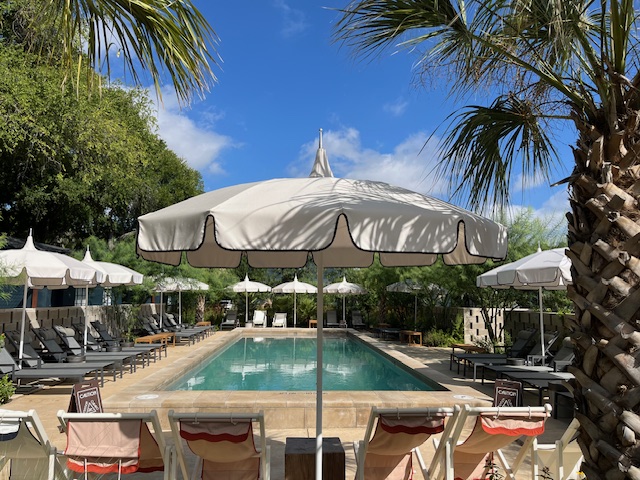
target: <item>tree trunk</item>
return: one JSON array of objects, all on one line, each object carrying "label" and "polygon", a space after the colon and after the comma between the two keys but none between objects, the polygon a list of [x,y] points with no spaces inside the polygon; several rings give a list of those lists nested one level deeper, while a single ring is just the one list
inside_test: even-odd
[{"label": "tree trunk", "polygon": [[576,164],[571,185],[568,241],[574,284],[567,292],[577,307],[572,337],[576,350],[576,361],[569,369],[576,377],[572,387],[581,428],[578,440],[585,458],[582,469],[589,479],[640,479],[640,469],[634,466],[640,464],[640,417],[634,412],[638,410],[640,378],[640,333],[638,329],[640,318],[640,213],[637,199],[640,194],[640,170],[636,126],[605,136],[592,126],[577,123],[581,136],[574,153]]},{"label": "tree trunk", "polygon": [[206,298],[205,295],[201,294],[197,296],[195,314],[195,321],[196,323],[204,321],[205,313],[205,302]]}]

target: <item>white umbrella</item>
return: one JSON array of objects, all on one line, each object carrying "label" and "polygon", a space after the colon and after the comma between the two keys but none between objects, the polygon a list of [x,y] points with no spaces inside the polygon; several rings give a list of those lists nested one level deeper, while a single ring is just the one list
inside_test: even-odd
[{"label": "white umbrella", "polygon": [[[129,286],[138,285],[142,284],[144,278],[142,274],[122,265],[109,262],[97,261],[93,260],[88,245],[82,262],[90,266],[101,273],[102,279],[98,283],[104,287]],[[88,317],[85,311],[85,324],[83,346],[86,351],[88,339]],[[88,306],[88,301],[89,295],[88,291],[89,287],[95,287],[96,284],[85,286],[85,305]]]},{"label": "white umbrella", "polygon": [[298,293],[305,294],[317,293],[317,287],[307,283],[301,282],[297,279],[297,275],[295,275],[293,281],[284,283],[272,288],[272,292],[280,294],[287,293],[294,293],[294,306],[293,319],[294,327],[296,327],[297,321],[297,305],[296,298]]},{"label": "white umbrella", "polygon": [[[183,251],[192,266],[232,268],[239,266],[243,254],[251,267],[300,268],[306,264],[310,252],[317,267],[317,318],[321,320],[323,312],[323,267],[368,267],[378,252],[382,266],[412,266],[433,264],[440,254],[447,264],[482,263],[488,258],[503,259],[507,250],[506,229],[501,225],[443,201],[380,182],[333,178],[321,137],[315,161],[310,177],[271,180],[227,187],[197,196],[138,218],[137,252],[145,259],[175,265],[181,263]],[[316,454],[316,478],[322,478],[322,362],[323,328],[320,320],[317,331]]]},{"label": "white umbrella", "polygon": [[542,290],[566,290],[567,286],[572,284],[571,270],[571,261],[565,254],[565,248],[559,248],[541,251],[539,247],[537,252],[510,263],[495,268],[477,277],[477,287],[512,288],[526,290],[538,290],[539,302],[539,324],[543,357],[545,354],[544,329],[542,295]]},{"label": "white umbrella", "polygon": [[323,290],[324,293],[333,294],[338,294],[342,296],[343,310],[343,321],[346,325],[346,315],[345,300],[347,295],[356,295],[365,294],[368,292],[363,287],[357,284],[351,283],[346,281],[346,277],[343,277],[343,280],[340,282],[327,285]]},{"label": "white umbrella", "polygon": [[89,284],[94,284],[102,280],[102,274],[91,266],[64,254],[40,250],[36,249],[30,232],[23,248],[4,250],[0,251],[0,276],[10,284],[17,285],[23,285],[23,299],[19,350],[18,356],[20,367],[23,356],[23,351],[26,316],[26,308],[28,287],[39,288],[43,287],[56,288],[66,288],[70,286],[83,287]]},{"label": "white umbrella", "polygon": [[162,294],[168,292],[178,292],[179,302],[179,324],[182,324],[182,319],[181,296],[182,291],[203,291],[209,289],[209,285],[205,283],[192,278],[180,277],[175,278],[167,277],[159,281],[155,288],[161,294],[160,305],[161,310],[160,315],[160,321],[163,322],[162,313],[162,307],[163,303]]},{"label": "white umbrella", "polygon": [[259,282],[250,281],[247,274],[244,280],[242,281],[227,287],[227,289],[231,290],[236,293],[240,293],[244,292],[245,294],[246,311],[245,314],[245,325],[248,321],[248,292],[269,292],[273,289],[269,286]]},{"label": "white umbrella", "polygon": [[406,280],[394,283],[387,286],[386,289],[387,291],[392,292],[406,293],[413,294],[415,298],[414,313],[414,330],[418,329],[417,328],[417,302],[418,298],[417,296],[418,292],[422,289],[421,285],[411,280]]}]

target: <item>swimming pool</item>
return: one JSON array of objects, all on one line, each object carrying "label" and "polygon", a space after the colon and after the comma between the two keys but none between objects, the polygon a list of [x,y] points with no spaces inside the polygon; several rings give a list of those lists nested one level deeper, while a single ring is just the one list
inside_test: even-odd
[{"label": "swimming pool", "polygon": [[[213,357],[169,386],[167,390],[219,390],[232,391],[237,390],[260,391],[311,391],[316,389],[316,338],[276,337],[246,337],[240,338],[219,354]],[[323,391],[435,391],[444,389],[440,385],[395,363],[364,343],[350,336],[326,337],[323,344],[324,369],[323,374]]]}]

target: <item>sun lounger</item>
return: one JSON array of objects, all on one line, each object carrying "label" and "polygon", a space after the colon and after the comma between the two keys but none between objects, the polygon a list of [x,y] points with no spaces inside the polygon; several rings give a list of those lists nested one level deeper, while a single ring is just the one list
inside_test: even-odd
[{"label": "sun lounger", "polygon": [[[515,480],[515,475],[529,453],[531,457],[531,478],[538,478],[538,465],[536,461],[536,437],[544,432],[544,426],[551,413],[551,406],[535,407],[472,407],[465,404],[450,437],[443,437],[437,445],[434,461],[438,461],[444,468],[445,478],[468,480],[479,478],[486,478],[496,463],[495,456],[499,461],[506,479]],[[526,436],[515,459],[509,464],[501,450],[521,438]],[[468,417],[473,420],[473,429],[463,442],[458,442]]]},{"label": "sun lounger", "polygon": [[[249,414],[241,413],[218,414],[198,413],[177,413],[170,409],[168,416],[176,452],[177,461],[184,479],[194,479],[233,478],[270,480],[270,450],[266,443],[263,412]],[[183,440],[198,459],[190,476],[188,471],[184,453]],[[260,434],[259,443],[261,448],[257,449],[253,431],[253,422],[259,423]]]},{"label": "sun lounger", "polygon": [[66,479],[65,472],[56,455],[56,449],[51,443],[35,410],[19,411],[0,409],[0,470],[9,465],[9,480],[29,480],[36,479],[43,480]]},{"label": "sun lounger", "polygon": [[337,319],[337,311],[335,310],[328,310],[326,316],[327,317],[326,322],[326,327],[329,328],[339,328],[340,325]]},{"label": "sun lounger", "polygon": [[233,310],[228,310],[225,314],[224,318],[220,325],[220,330],[226,330],[235,328],[239,326],[237,315],[237,311]]},{"label": "sun lounger", "polygon": [[352,328],[359,329],[363,328],[367,328],[367,326],[363,321],[361,312],[356,310],[357,311],[352,311],[351,317],[352,323]]},{"label": "sun lounger", "polygon": [[412,478],[413,468],[413,455],[417,458],[422,473],[425,479],[430,478],[432,472],[427,468],[418,448],[432,435],[442,433],[443,438],[447,438],[451,433],[460,412],[460,406],[418,409],[382,409],[372,408],[363,441],[354,442],[356,462],[356,480],[399,480]]},{"label": "sun lounger", "polygon": [[264,310],[254,310],[252,324],[253,327],[266,327],[267,325],[267,312]]},{"label": "sun lounger", "polygon": [[64,453],[67,458],[67,466],[72,472],[83,473],[90,472],[100,474],[115,473],[119,475],[138,472],[144,473],[163,471],[165,480],[176,478],[173,449],[165,443],[158,417],[155,410],[148,413],[67,413],[61,410],[57,414],[62,428],[67,436],[67,445]]},{"label": "sun lounger", "polygon": [[544,466],[550,469],[551,474],[555,480],[568,480],[578,478],[577,473],[580,469],[583,458],[580,448],[575,441],[578,432],[579,424],[578,420],[574,419],[569,425],[560,439],[551,444],[544,444],[538,443],[537,448],[540,469]]},{"label": "sun lounger", "polygon": [[277,312],[279,313],[275,313],[272,322],[272,327],[278,327],[285,328],[286,326],[286,322],[287,314],[285,313]]}]

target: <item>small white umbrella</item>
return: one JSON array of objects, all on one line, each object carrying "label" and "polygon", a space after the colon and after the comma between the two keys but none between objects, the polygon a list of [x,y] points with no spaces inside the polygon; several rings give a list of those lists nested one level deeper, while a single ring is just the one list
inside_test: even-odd
[{"label": "small white umbrella", "polygon": [[[102,280],[97,283],[104,287],[130,286],[142,284],[144,278],[142,274],[122,265],[109,262],[97,261],[92,258],[88,245],[82,262],[90,266],[102,274]],[[88,339],[88,317],[85,311],[85,324],[83,346],[86,351]],[[88,291],[89,287],[95,287],[96,285],[85,285],[85,305],[88,306],[88,301],[89,295]]]},{"label": "small white umbrella", "polygon": [[[483,263],[487,258],[504,259],[507,249],[507,232],[504,226],[444,201],[381,182],[333,177],[322,141],[321,131],[319,146],[309,178],[282,178],[231,186],[202,194],[138,218],[137,252],[145,259],[173,265],[181,264],[183,252],[191,265],[201,267],[236,268],[244,255],[251,267],[300,268],[307,263],[310,253],[317,267],[317,316],[323,318],[323,273],[325,267],[366,267],[372,264],[376,252],[383,266],[411,266],[432,265],[440,255],[446,264]],[[319,321],[317,332],[316,433],[316,478],[322,479],[322,360],[323,328]]]},{"label": "small white umbrella", "polygon": [[297,321],[297,303],[296,298],[298,293],[303,294],[308,294],[317,293],[317,287],[307,283],[301,282],[297,279],[297,275],[295,275],[293,281],[284,283],[272,288],[272,292],[279,294],[294,293],[294,306],[293,319],[294,327],[296,327]]},{"label": "small white umbrella", "polygon": [[55,288],[66,288],[70,286],[82,287],[102,281],[102,274],[91,266],[64,254],[40,250],[36,249],[31,231],[22,249],[0,250],[0,276],[10,284],[17,285],[24,285],[19,349],[18,356],[20,368],[23,355],[24,338],[26,318],[26,307],[28,288],[40,288],[44,287]]},{"label": "small white umbrella", "polygon": [[489,287],[498,289],[511,288],[526,290],[538,290],[539,302],[539,326],[541,338],[542,353],[544,357],[545,351],[542,290],[566,290],[567,286],[572,284],[571,267],[571,262],[565,253],[565,247],[542,251],[539,247],[537,252],[510,263],[499,266],[477,277],[477,286],[482,288]]},{"label": "small white umbrella", "polygon": [[394,283],[387,286],[386,290],[390,292],[395,292],[413,294],[415,298],[414,313],[414,330],[418,329],[417,328],[417,303],[418,299],[417,294],[423,287],[419,284],[411,280],[406,280]]},{"label": "small white umbrella", "polygon": [[172,292],[178,292],[179,302],[179,324],[182,324],[182,319],[181,296],[182,291],[203,291],[209,289],[209,285],[205,283],[192,278],[180,277],[174,278],[170,277],[166,277],[156,284],[156,289],[161,295],[160,304],[161,308],[160,317],[162,323],[162,317],[163,293]]},{"label": "small white umbrella", "polygon": [[338,294],[342,296],[343,310],[343,322],[347,323],[346,322],[346,315],[345,300],[347,295],[358,295],[367,293],[365,288],[357,284],[351,283],[346,281],[346,277],[343,277],[343,280],[340,282],[327,285],[323,290],[324,293],[333,294]]},{"label": "small white umbrella", "polygon": [[249,280],[248,275],[246,275],[244,280],[242,281],[227,287],[227,289],[231,290],[236,293],[240,293],[244,292],[245,294],[246,311],[245,312],[245,325],[248,321],[248,293],[251,292],[253,293],[258,292],[269,292],[272,290],[271,287],[262,283]]}]

